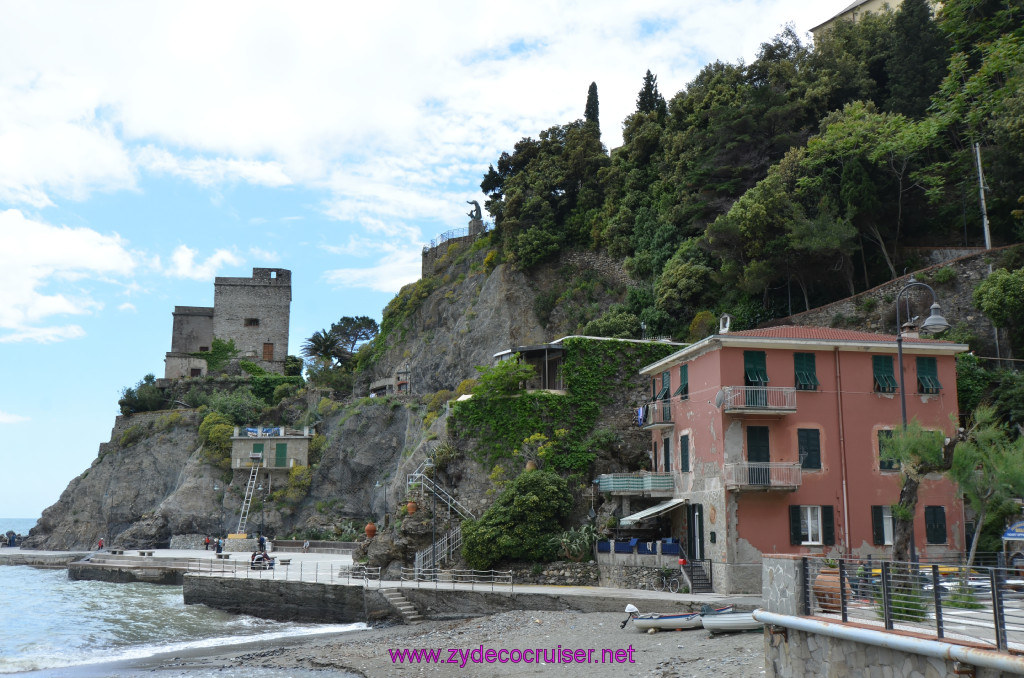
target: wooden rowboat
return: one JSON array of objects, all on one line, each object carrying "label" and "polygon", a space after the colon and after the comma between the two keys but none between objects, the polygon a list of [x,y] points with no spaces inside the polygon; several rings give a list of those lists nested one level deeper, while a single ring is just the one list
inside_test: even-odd
[{"label": "wooden rowboat", "polygon": [[720,633],[734,632],[759,629],[763,627],[763,623],[754,619],[752,612],[744,612],[731,611],[722,613],[713,612],[709,614],[702,613],[702,626],[713,634]]},{"label": "wooden rowboat", "polygon": [[[646,613],[640,613],[634,606],[628,606],[627,611],[631,616],[622,624],[623,628],[626,622],[632,620],[636,628],[645,631],[656,630],[677,630],[702,628],[702,612],[697,612],[678,614]],[[723,613],[733,610],[732,605],[714,609],[712,613]]]}]

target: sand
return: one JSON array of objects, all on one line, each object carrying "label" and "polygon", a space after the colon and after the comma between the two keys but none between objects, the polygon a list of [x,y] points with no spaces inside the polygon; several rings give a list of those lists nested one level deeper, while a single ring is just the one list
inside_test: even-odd
[{"label": "sand", "polygon": [[[651,634],[640,632],[630,624],[623,630],[618,627],[626,614],[516,611],[457,621],[433,621],[411,626],[399,625],[270,646],[226,649],[218,654],[200,654],[163,658],[133,667],[140,673],[117,672],[122,675],[244,675],[246,669],[253,675],[310,675],[310,670],[323,675],[353,675],[369,677],[446,676],[586,676],[590,678],[620,678],[627,676],[742,678],[764,676],[764,640],[761,631],[713,636],[703,629]],[[486,650],[558,649],[559,644],[564,649],[594,649],[593,663],[539,663],[486,661]],[[451,663],[394,663],[388,650],[442,648],[440,658],[445,662],[452,658],[449,648],[463,650]],[[601,649],[618,650],[621,662],[600,663]]]}]

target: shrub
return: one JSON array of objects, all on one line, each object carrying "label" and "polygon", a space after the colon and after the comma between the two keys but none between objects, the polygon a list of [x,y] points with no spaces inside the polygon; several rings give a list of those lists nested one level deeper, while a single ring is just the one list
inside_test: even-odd
[{"label": "shrub", "polygon": [[162,416],[157,420],[156,425],[159,430],[167,430],[181,424],[184,418],[181,412],[175,411],[176,412],[171,412]]},{"label": "shrub", "polygon": [[491,249],[485,257],[483,263],[484,269],[487,274],[491,273],[498,264],[497,251],[496,249]]},{"label": "shrub", "polygon": [[315,466],[320,463],[324,452],[327,446],[327,439],[325,435],[317,433],[313,435],[309,445],[308,460],[310,466]]},{"label": "shrub", "polygon": [[936,271],[933,276],[934,282],[938,284],[947,284],[956,280],[957,276],[956,270],[952,267],[946,266]]},{"label": "shrub", "polygon": [[457,387],[455,393],[455,398],[472,393],[476,385],[477,381],[476,379],[464,379]]},{"label": "shrub", "polygon": [[249,387],[243,387],[230,391],[218,391],[210,395],[206,405],[212,410],[222,414],[235,424],[240,425],[256,421],[265,407],[265,402],[256,397]]},{"label": "shrub", "polygon": [[488,569],[497,562],[505,560],[549,561],[557,553],[550,541],[550,536],[561,531],[560,523],[567,515],[573,503],[565,481],[553,472],[538,470],[523,473],[512,482],[478,521],[464,521],[462,526],[463,542],[462,554],[468,564],[474,569]]},{"label": "shrub", "polygon": [[269,497],[276,502],[292,505],[296,505],[307,495],[312,479],[312,472],[309,466],[294,466],[289,471],[287,483],[285,487],[272,493]]},{"label": "shrub", "polygon": [[592,525],[585,525],[578,529],[573,528],[549,539],[551,543],[566,560],[577,562],[588,559],[592,553],[593,546],[597,539],[597,531]]},{"label": "shrub", "polygon": [[253,361],[245,360],[240,360],[239,365],[240,369],[253,376],[267,375],[267,371]]},{"label": "shrub", "polygon": [[122,415],[130,415],[135,413],[159,410],[165,408],[166,400],[163,391],[155,386],[155,375],[148,374],[133,387],[127,387],[122,390],[122,396],[118,403]]},{"label": "shrub", "polygon": [[695,315],[689,326],[688,341],[695,342],[700,340],[715,333],[717,329],[717,320],[712,312],[706,310],[702,310]]},{"label": "shrub", "polygon": [[433,394],[427,402],[427,412],[437,412],[442,409],[447,402],[452,399],[453,395],[454,395],[452,391],[444,389]]},{"label": "shrub", "polygon": [[532,365],[521,363],[519,359],[519,354],[514,354],[508,359],[504,360],[493,366],[475,366],[480,376],[473,390],[474,396],[488,398],[512,395],[522,390],[524,382],[536,377],[536,370]]},{"label": "shrub", "polygon": [[133,424],[126,429],[121,435],[118,440],[119,447],[126,448],[135,444],[145,437],[146,433],[145,429],[140,424]]},{"label": "shrub", "polygon": [[207,370],[208,374],[212,374],[221,371],[232,359],[238,355],[239,351],[232,340],[225,341],[214,337],[212,341],[210,350],[205,352],[191,353],[192,356],[204,359],[207,364]]},{"label": "shrub", "polygon": [[203,448],[203,456],[206,461],[224,470],[230,469],[231,459],[231,439],[234,427],[229,419],[221,413],[214,411],[205,416],[199,428],[199,438]]},{"label": "shrub", "polygon": [[301,386],[293,383],[281,383],[274,388],[272,399],[272,404],[278,404],[283,400],[293,396]]}]

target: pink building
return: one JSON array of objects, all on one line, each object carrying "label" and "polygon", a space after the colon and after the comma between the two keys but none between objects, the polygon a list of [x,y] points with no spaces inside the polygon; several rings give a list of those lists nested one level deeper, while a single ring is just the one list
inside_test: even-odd
[{"label": "pink building", "polygon": [[[646,510],[626,516],[620,524],[638,527],[651,520],[660,520],[666,536],[678,537],[687,555],[711,568],[715,591],[723,593],[761,592],[761,554],[771,553],[872,555],[885,558],[891,554],[892,528],[890,506],[899,500],[900,470],[879,457],[879,441],[902,425],[895,336],[828,328],[785,326],[712,335],[640,370],[651,379],[651,399],[638,415],[652,436],[652,477],[645,484],[661,491],[633,493],[672,498]],[[904,335],[903,347],[907,413],[927,427],[952,432],[957,411],[955,356],[968,346]],[[915,546],[920,557],[938,557],[964,552],[964,509],[954,483],[937,473],[921,482],[915,526]]]}]

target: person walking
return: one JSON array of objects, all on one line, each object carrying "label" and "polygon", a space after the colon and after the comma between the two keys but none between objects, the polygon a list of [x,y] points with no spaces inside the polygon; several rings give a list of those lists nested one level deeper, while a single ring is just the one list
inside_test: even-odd
[{"label": "person walking", "polygon": [[98,540],[98,550],[102,550],[104,546],[104,541],[102,536]]},{"label": "person walking", "polygon": [[222,537],[217,539],[216,548],[216,553],[220,554],[223,550],[223,541]]},{"label": "person walking", "polygon": [[209,550],[210,542],[210,538],[207,534],[204,541],[204,546],[205,546],[204,550]]}]

